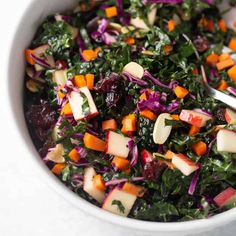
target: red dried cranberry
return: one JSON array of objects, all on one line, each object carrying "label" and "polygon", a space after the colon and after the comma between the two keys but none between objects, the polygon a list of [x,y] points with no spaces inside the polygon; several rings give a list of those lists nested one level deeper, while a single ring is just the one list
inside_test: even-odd
[{"label": "red dried cranberry", "polygon": [[63,60],[57,60],[56,63],[56,69],[61,70],[67,69],[67,63]]},{"label": "red dried cranberry", "polygon": [[166,168],[167,168],[167,165],[165,163],[158,160],[154,160],[152,161],[147,163],[143,165],[143,169],[142,173],[144,178],[148,180],[152,180],[154,181],[158,179]]},{"label": "red dried cranberry", "polygon": [[198,52],[202,53],[209,49],[209,42],[207,38],[199,36],[197,36],[194,40],[193,42]]}]

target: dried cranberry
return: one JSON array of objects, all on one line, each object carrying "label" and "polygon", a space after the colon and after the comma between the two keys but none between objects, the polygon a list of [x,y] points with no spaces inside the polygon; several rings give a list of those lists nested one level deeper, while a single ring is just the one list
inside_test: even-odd
[{"label": "dried cranberry", "polygon": [[150,162],[148,162],[145,164],[144,164],[142,173],[144,178],[148,180],[152,180],[154,181],[158,179],[166,168],[168,166],[165,163],[158,160],[154,160]]},{"label": "dried cranberry", "polygon": [[29,109],[26,113],[26,118],[29,124],[30,124],[35,128],[49,129],[50,127],[56,123],[57,116],[56,115],[56,111],[53,110],[49,103],[45,101],[41,101],[39,105],[31,105]]},{"label": "dried cranberry", "polygon": [[216,118],[220,121],[225,122],[226,121],[225,118],[225,109],[223,108],[221,108],[217,110],[216,114]]},{"label": "dried cranberry", "polygon": [[96,91],[99,93],[105,93],[107,94],[106,99],[106,103],[108,107],[111,107],[116,106],[120,99],[122,95],[122,90],[121,85],[122,77],[119,75],[115,73],[111,73],[110,75],[105,77],[106,78],[101,78],[98,82],[95,87],[95,91]]},{"label": "dried cranberry", "polygon": [[56,69],[61,70],[67,69],[67,63],[63,60],[57,60],[56,63]]},{"label": "dried cranberry", "polygon": [[193,42],[198,52],[202,53],[209,49],[209,42],[207,38],[199,36],[197,36],[194,40]]}]

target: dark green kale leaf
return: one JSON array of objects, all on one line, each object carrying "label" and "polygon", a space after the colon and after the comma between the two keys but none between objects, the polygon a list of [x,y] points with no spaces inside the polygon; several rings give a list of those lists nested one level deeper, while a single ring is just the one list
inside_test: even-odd
[{"label": "dark green kale leaf", "polygon": [[112,203],[112,205],[117,205],[118,210],[122,213],[123,213],[125,212],[125,208],[120,200],[113,200]]}]

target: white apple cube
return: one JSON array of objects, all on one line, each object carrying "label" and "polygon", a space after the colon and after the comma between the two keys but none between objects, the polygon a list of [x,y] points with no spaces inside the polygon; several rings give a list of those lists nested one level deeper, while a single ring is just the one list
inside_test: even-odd
[{"label": "white apple cube", "polygon": [[112,155],[121,157],[126,158],[128,157],[129,153],[130,149],[129,151],[128,144],[130,140],[131,142],[131,139],[123,136],[122,134],[119,134],[112,131],[109,131],[107,135],[106,146],[106,153]]},{"label": "white apple cube", "polygon": [[[75,120],[80,120],[92,118],[98,114],[98,111],[95,104],[91,94],[88,88],[89,87],[81,87],[78,92],[76,91],[72,91],[69,96],[69,101],[73,114]],[[80,93],[81,92],[87,97],[88,101],[89,108],[90,110],[89,114],[85,114],[83,113],[83,109],[82,107],[84,99]]]},{"label": "white apple cube", "polygon": [[224,129],[221,129],[217,134],[217,149],[219,152],[223,152],[236,153],[236,133],[233,131],[228,130]]},{"label": "white apple cube", "polygon": [[193,161],[186,156],[182,154],[174,154],[172,160],[172,164],[178,169],[186,176],[188,176],[199,168]]},{"label": "white apple cube", "polygon": [[153,139],[156,144],[164,144],[170,135],[172,128],[172,126],[166,126],[165,123],[166,120],[172,120],[172,118],[170,114],[168,113],[163,113],[159,115],[155,123],[153,133]]},{"label": "white apple cube", "polygon": [[54,148],[50,149],[46,157],[46,160],[49,160],[55,163],[64,163],[65,161],[65,159],[63,155],[64,155],[64,148],[62,144],[57,144]]},{"label": "white apple cube", "polygon": [[213,118],[209,115],[204,114],[196,111],[190,110],[182,110],[180,116],[180,120],[181,120],[190,124],[198,127],[202,127],[206,126],[207,122]]},{"label": "white apple cube", "polygon": [[68,80],[67,75],[67,70],[56,70],[58,71],[54,71],[53,74],[52,78],[53,82],[60,86],[66,84],[67,80]]},{"label": "white apple cube", "polygon": [[224,116],[225,114],[225,119],[227,122],[227,123],[232,125],[236,125],[236,112],[235,112],[232,110],[228,108],[225,109],[225,113]]},{"label": "white apple cube", "polygon": [[137,196],[125,192],[117,188],[116,188],[112,190],[105,199],[103,204],[102,207],[103,209],[115,214],[122,216],[128,216],[128,215],[134,204],[137,198]]},{"label": "white apple cube", "polygon": [[215,197],[214,200],[214,201],[217,205],[218,207],[222,207],[231,205],[235,205],[236,203],[236,190],[230,187],[229,187]]},{"label": "white apple cube", "polygon": [[96,174],[96,172],[93,167],[86,167],[84,171],[84,177],[83,190],[87,193],[98,202],[101,203],[102,203],[105,197],[105,191],[100,190],[96,188],[94,184],[93,179]]},{"label": "white apple cube", "polygon": [[154,25],[156,19],[157,9],[155,4],[154,3],[151,7],[151,10],[148,14],[148,20],[150,25]]},{"label": "white apple cube", "polygon": [[131,75],[137,78],[142,79],[144,75],[144,70],[142,66],[135,62],[131,62],[129,63],[123,68],[123,72],[126,72]]}]

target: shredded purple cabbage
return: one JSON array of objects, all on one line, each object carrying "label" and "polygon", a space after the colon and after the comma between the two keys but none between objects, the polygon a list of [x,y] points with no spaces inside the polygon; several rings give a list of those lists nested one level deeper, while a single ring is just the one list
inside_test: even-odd
[{"label": "shredded purple cabbage", "polygon": [[227,90],[228,92],[235,96],[236,96],[236,88],[232,87],[228,87]]},{"label": "shredded purple cabbage", "polygon": [[180,4],[184,1],[182,0],[143,0],[143,3],[146,4],[156,4],[154,3],[158,4],[162,3],[167,4]]},{"label": "shredded purple cabbage", "polygon": [[[112,186],[122,183],[129,181],[127,178],[123,178],[121,179],[114,179],[106,182],[105,185],[105,186],[109,187],[107,186]],[[143,181],[144,179],[144,177],[134,177],[131,179],[133,182],[138,181]]]},{"label": "shredded purple cabbage", "polygon": [[137,78],[133,76],[126,72],[123,72],[122,75],[126,77],[129,81],[130,82],[132,82],[142,86],[146,86],[147,84],[147,82],[143,80]]},{"label": "shredded purple cabbage", "polygon": [[194,195],[193,194],[196,188],[198,179],[199,178],[199,174],[201,169],[201,165],[198,166],[200,167],[196,170],[194,174],[188,190],[188,194],[190,195]]},{"label": "shredded purple cabbage", "polygon": [[39,58],[32,54],[30,54],[31,57],[36,63],[37,64],[48,69],[52,68],[51,67],[46,61],[40,58]]},{"label": "shredded purple cabbage", "polygon": [[77,152],[81,158],[85,158],[87,156],[87,152],[86,149],[85,149],[81,147],[77,147],[75,148]]},{"label": "shredded purple cabbage", "polygon": [[107,28],[109,23],[107,19],[103,18],[101,21],[101,22],[98,27],[97,31],[95,31],[91,33],[91,37],[95,40],[96,40],[103,35]]},{"label": "shredded purple cabbage", "polygon": [[209,144],[207,148],[206,156],[208,157],[212,148],[212,147],[216,141],[216,136]]},{"label": "shredded purple cabbage", "polygon": [[123,26],[124,25],[129,25],[130,23],[130,16],[127,14],[125,12],[123,8],[123,1],[121,0],[116,0],[116,6],[117,4],[119,14],[118,15],[119,19]]},{"label": "shredded purple cabbage", "polygon": [[209,112],[204,109],[194,109],[194,111],[201,113],[210,117],[213,117],[213,114]]}]

